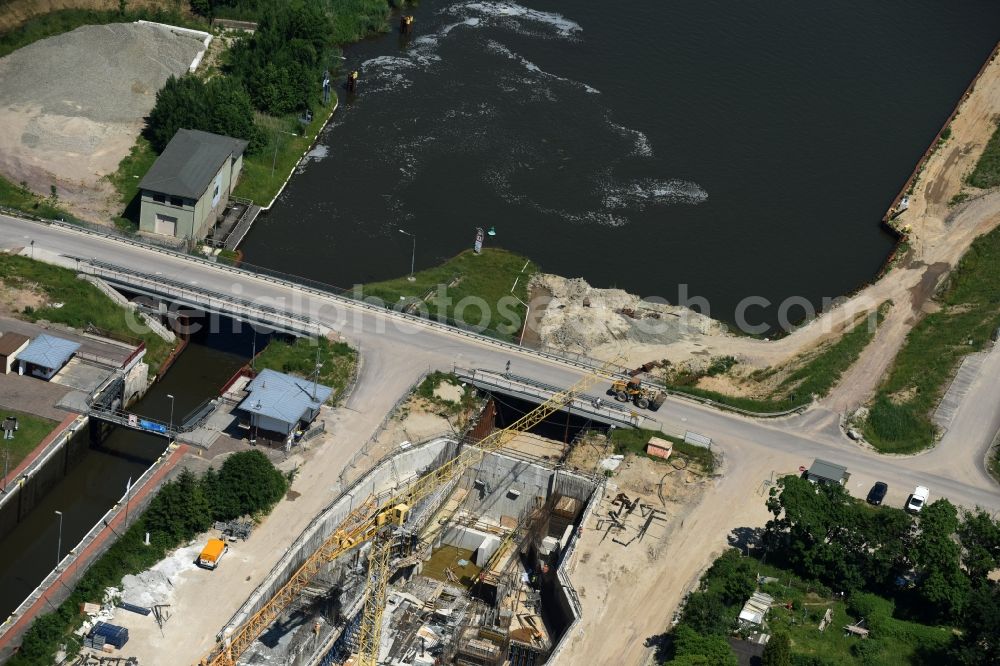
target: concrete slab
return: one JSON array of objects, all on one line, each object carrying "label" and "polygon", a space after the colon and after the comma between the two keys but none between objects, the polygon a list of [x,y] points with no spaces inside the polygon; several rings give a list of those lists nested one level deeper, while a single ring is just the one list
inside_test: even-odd
[{"label": "concrete slab", "polygon": [[57,407],[58,403],[72,390],[68,387],[31,377],[12,374],[0,375],[0,407],[13,409],[62,422],[66,415],[66,411]]},{"label": "concrete slab", "polygon": [[988,351],[968,355],[963,361],[954,379],[950,385],[934,413],[932,420],[939,428],[946,430],[950,427],[957,411],[970,387],[979,375],[983,365],[988,356]]},{"label": "concrete slab", "polygon": [[50,382],[88,393],[92,393],[105,382],[110,375],[115,374],[108,367],[94,364],[78,358],[73,358],[52,378]]}]

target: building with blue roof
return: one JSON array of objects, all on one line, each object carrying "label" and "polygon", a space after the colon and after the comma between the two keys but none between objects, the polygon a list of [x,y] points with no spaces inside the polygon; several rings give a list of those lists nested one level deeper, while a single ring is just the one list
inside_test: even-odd
[{"label": "building with blue roof", "polygon": [[296,376],[265,369],[246,387],[248,395],[237,408],[248,417],[250,427],[257,430],[280,435],[286,437],[298,428],[306,426],[318,416],[320,408],[333,393],[333,389]]},{"label": "building with blue roof", "polygon": [[19,374],[26,374],[48,380],[60,371],[82,345],[75,342],[47,334],[41,334],[31,341],[25,349],[18,355],[17,359],[20,363]]}]

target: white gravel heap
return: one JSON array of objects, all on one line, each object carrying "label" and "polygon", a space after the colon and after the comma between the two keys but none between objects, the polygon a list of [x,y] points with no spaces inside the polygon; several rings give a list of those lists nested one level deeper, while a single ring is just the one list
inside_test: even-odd
[{"label": "white gravel heap", "polygon": [[190,546],[178,549],[148,570],[136,575],[127,575],[122,580],[122,590],[121,597],[123,601],[142,607],[152,607],[153,605],[169,603],[173,593],[172,580],[182,573],[196,568],[195,561],[200,551],[200,546]]}]

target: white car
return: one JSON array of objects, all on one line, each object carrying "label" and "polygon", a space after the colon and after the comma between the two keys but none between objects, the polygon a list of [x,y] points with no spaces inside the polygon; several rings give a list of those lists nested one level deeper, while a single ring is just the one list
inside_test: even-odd
[{"label": "white car", "polygon": [[906,505],[906,510],[918,514],[926,503],[929,496],[929,492],[928,488],[922,486],[918,486],[911,495]]}]

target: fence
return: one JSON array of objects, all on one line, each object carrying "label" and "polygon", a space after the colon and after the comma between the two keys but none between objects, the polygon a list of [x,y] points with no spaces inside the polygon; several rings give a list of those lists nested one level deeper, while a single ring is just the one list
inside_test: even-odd
[{"label": "fence", "polygon": [[[4,661],[11,654],[13,641],[31,625],[20,621],[30,619],[32,610],[44,600],[53,610],[69,596],[75,584],[87,570],[125,531],[129,514],[138,516],[155,495],[155,485],[164,480],[182,456],[186,447],[167,449],[126,491],[118,502],[104,514],[78,544],[67,552],[54,569],[5,621],[0,627],[0,661]],[[112,525],[120,515],[124,518],[118,530]],[[43,612],[40,605],[36,612]]]}]

